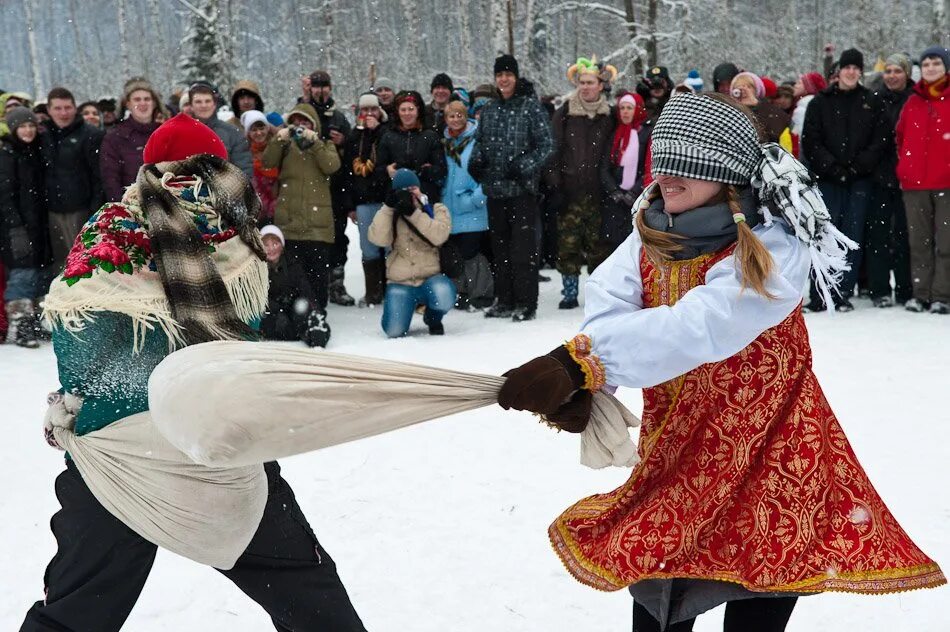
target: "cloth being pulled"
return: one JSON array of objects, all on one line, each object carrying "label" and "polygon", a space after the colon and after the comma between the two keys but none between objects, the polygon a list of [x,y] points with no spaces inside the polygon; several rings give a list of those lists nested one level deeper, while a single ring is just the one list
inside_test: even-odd
[{"label": "cloth being pulled", "polygon": [[[305,350],[277,344],[220,341],[191,346],[170,355],[154,370],[149,382],[149,405],[156,426],[169,441],[196,462],[212,466],[247,465],[298,454],[388,432],[422,422],[494,404],[504,377],[480,375],[393,361]],[[609,393],[596,393],[591,422],[581,437],[581,463],[595,469],[608,466],[633,467],[637,462],[636,446],[627,428],[638,426],[640,421]]]},{"label": "cloth being pulled", "polygon": [[[192,345],[169,355],[153,372],[149,381],[149,411],[124,418],[99,430],[77,437],[72,428],[81,400],[70,396],[51,398],[44,426],[49,440],[69,453],[90,489],[107,510],[145,539],[197,562],[229,570],[248,545],[261,520],[267,495],[267,480],[261,463],[371,436],[495,403],[503,377],[472,374],[391,361],[312,351],[276,344],[228,341]],[[638,461],[637,451],[628,429],[640,421],[609,393],[595,393],[592,419],[581,437],[581,463],[590,467],[634,467]]]}]

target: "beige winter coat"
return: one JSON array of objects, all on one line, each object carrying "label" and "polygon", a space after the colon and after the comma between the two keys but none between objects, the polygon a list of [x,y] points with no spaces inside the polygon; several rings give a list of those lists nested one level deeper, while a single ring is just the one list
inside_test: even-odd
[{"label": "beige winter coat", "polygon": [[[368,231],[368,237],[371,242],[381,247],[392,247],[386,263],[388,282],[418,287],[430,277],[441,272],[438,247],[448,239],[451,229],[451,221],[447,206],[437,202],[434,206],[434,217],[430,218],[427,213],[418,208],[407,218],[400,218],[396,226],[394,239],[394,210],[384,204],[377,213]],[[407,220],[435,246],[428,244],[406,225]]]}]

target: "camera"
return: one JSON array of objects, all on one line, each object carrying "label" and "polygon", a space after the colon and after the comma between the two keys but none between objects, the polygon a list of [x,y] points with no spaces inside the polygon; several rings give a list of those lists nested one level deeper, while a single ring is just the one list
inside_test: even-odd
[{"label": "camera", "polygon": [[294,138],[302,138],[306,130],[306,128],[302,126],[296,126],[291,129],[291,136]]},{"label": "camera", "polygon": [[737,99],[741,97],[742,95],[742,91],[738,88],[735,88],[731,89],[731,96]]}]

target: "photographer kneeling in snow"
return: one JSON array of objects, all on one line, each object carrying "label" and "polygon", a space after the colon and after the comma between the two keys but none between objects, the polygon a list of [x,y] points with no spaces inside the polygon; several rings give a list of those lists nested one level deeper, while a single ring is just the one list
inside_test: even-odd
[{"label": "photographer kneeling in snow", "polygon": [[269,285],[267,309],[262,317],[260,330],[263,338],[269,340],[292,341],[300,340],[312,347],[326,347],[330,337],[330,331],[325,312],[316,302],[315,294],[300,263],[284,254],[285,239],[277,226],[269,225],[260,229],[268,266]]},{"label": "photographer kneeling in snow", "polygon": [[439,247],[447,240],[451,229],[451,221],[447,207],[441,203],[431,204],[421,191],[419,177],[410,169],[398,169],[392,180],[392,189],[370,226],[368,236],[370,241],[380,247],[392,247],[386,263],[387,282],[382,320],[383,329],[388,337],[401,337],[408,331],[417,304],[425,304],[424,321],[432,335],[444,335],[442,317],[454,306],[457,294],[454,283],[441,271]]}]

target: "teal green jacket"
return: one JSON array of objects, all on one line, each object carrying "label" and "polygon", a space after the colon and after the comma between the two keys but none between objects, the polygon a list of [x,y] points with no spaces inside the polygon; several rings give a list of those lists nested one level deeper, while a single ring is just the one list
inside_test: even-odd
[{"label": "teal green jacket", "polygon": [[[155,367],[170,353],[168,339],[160,329],[149,331],[139,352],[133,352],[133,329],[131,317],[113,312],[100,312],[81,332],[71,333],[58,326],[53,333],[53,346],[57,357],[59,378],[63,390],[84,398],[74,429],[76,435],[83,435],[100,429],[122,418],[148,410],[148,379]],[[260,321],[249,323],[256,330]]]}]

